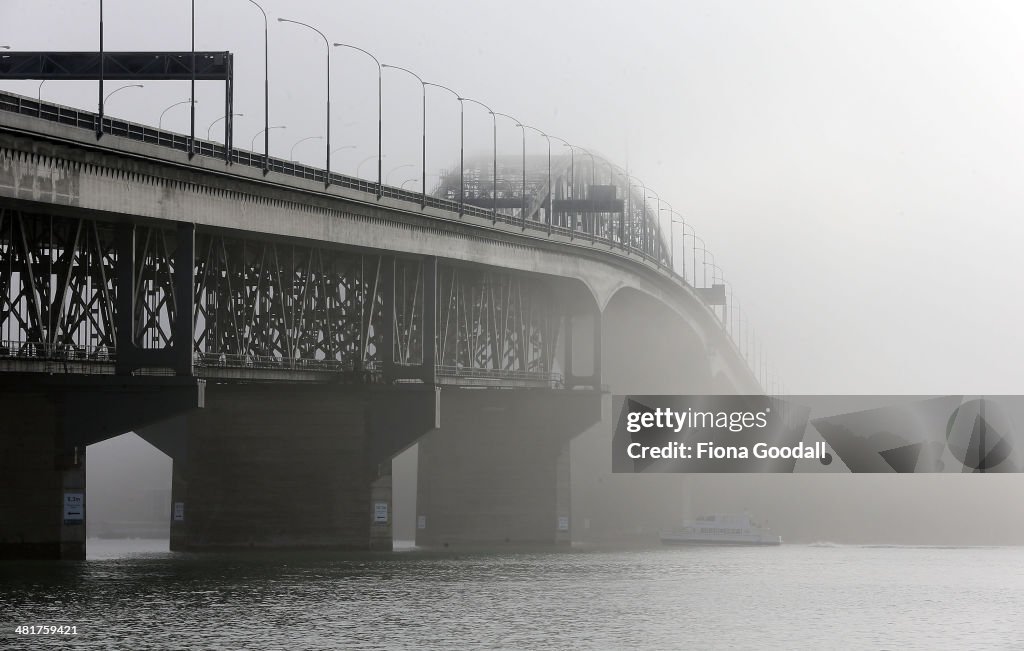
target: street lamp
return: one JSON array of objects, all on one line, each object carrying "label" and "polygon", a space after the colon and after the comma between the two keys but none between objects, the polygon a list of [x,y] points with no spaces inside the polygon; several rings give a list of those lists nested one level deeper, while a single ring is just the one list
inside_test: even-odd
[{"label": "street lamp", "polygon": [[[377,158],[377,156],[371,156],[366,158],[356,165],[356,171],[356,175],[355,173],[356,178],[360,178],[360,171],[361,167],[364,163],[368,162]],[[383,155],[382,158],[387,156],[388,155]]]},{"label": "street lamp", "polygon": [[264,162],[263,171],[266,175],[269,170],[268,166],[269,156],[269,132],[271,128],[269,124],[269,32],[267,15],[262,6],[253,0],[247,0],[261,12],[264,23],[264,69],[265,73],[264,86],[264,108],[265,126],[263,131],[264,135]]},{"label": "street lamp", "polygon": [[[670,235],[671,251],[670,255],[672,264],[673,272],[675,271],[674,260],[674,224],[679,223],[682,225],[685,233],[686,222],[684,216],[672,210],[670,216]],[[681,250],[681,258],[682,278],[685,284],[687,280],[686,275],[685,248],[685,244]],[[674,219],[677,215],[680,219]]]},{"label": "street lamp", "polygon": [[[577,146],[578,150],[579,149],[589,156],[591,160],[591,182],[587,192],[587,199],[590,200],[590,188],[596,184],[596,158],[591,152],[584,148]],[[591,242],[593,242],[596,236],[596,232],[597,228],[596,223],[596,212],[592,214],[591,235]]]},{"label": "street lamp", "polygon": [[410,163],[411,164],[405,164],[397,166],[391,170],[389,172],[387,176],[387,182],[390,186],[390,176],[397,170],[416,166]]},{"label": "street lamp", "polygon": [[460,218],[464,215],[464,210],[464,110],[463,98],[453,90],[445,86],[430,82],[423,82],[424,87],[431,86],[445,90],[454,95],[459,102],[460,108],[460,187],[459,214]]},{"label": "street lamp", "polygon": [[685,239],[687,235],[686,228],[689,227],[690,231],[690,237],[693,238],[693,285],[696,286],[697,276],[697,266],[696,253],[697,249],[696,242],[700,241],[705,253],[704,257],[705,263],[702,285],[706,287],[706,253],[707,253],[705,241],[697,235],[695,229],[688,224],[683,224],[683,245],[685,248]]},{"label": "street lamp", "polygon": [[[257,132],[253,137],[251,141],[250,147],[250,151],[254,150],[255,140],[261,133],[266,134],[269,130],[276,129],[286,129],[286,125],[279,125],[277,126],[271,126]],[[268,154],[265,154],[265,161],[264,165],[265,169],[266,169],[269,158]],[[265,139],[265,144],[269,140]]]},{"label": "street lamp", "polygon": [[492,224],[496,224],[497,210],[497,177],[496,154],[496,114],[491,108],[479,101],[466,97],[459,97],[460,101],[470,101],[486,109],[492,118],[493,146],[492,192],[493,201],[492,214]]},{"label": "street lamp", "polygon": [[522,175],[521,198],[521,222],[522,230],[525,231],[526,225],[526,145],[525,126],[516,118],[510,115],[499,112],[495,114],[511,119],[517,127],[521,128],[522,136]]},{"label": "street lamp", "polygon": [[[668,207],[668,211],[670,215],[670,231],[669,235],[670,253],[669,261],[670,261],[671,270],[675,273],[674,258],[674,223],[680,223],[685,225],[685,221],[680,214],[676,212],[668,202],[664,202]],[[683,255],[684,280],[685,282],[685,252]],[[679,220],[675,219],[676,216],[680,216]]]},{"label": "street lamp", "polygon": [[426,82],[417,74],[403,67],[386,64],[380,64],[385,68],[391,68],[405,72],[416,78],[420,82],[422,91],[422,188],[422,195],[421,208],[425,208],[426,198],[426,173],[425,169],[426,163]]},{"label": "street lamp", "polygon": [[284,18],[278,18],[279,22],[296,24],[307,28],[318,34],[323,40],[325,44],[326,60],[326,165],[325,186],[330,186],[330,119],[331,115],[330,104],[330,43],[326,36],[318,29],[308,24],[293,20]]},{"label": "street lamp", "polygon": [[349,149],[356,149],[358,145],[343,145],[332,150],[332,153],[342,150]]},{"label": "street lamp", "polygon": [[295,147],[305,141],[314,140],[323,140],[323,136],[310,136],[297,140],[292,146],[289,153],[289,160],[294,163],[294,151]]},{"label": "street lamp", "polygon": [[358,51],[370,57],[376,63],[378,70],[378,181],[377,198],[379,199],[382,195],[381,181],[382,165],[382,77],[381,64],[377,58],[366,50],[355,46],[342,43],[333,43],[334,47],[343,47]]},{"label": "street lamp", "polygon": [[158,123],[158,129],[162,129],[162,120],[165,114],[171,109],[175,107],[180,105],[193,103],[197,104],[199,101],[195,100],[188,99],[183,101],[177,102],[169,106],[163,110],[160,116]]},{"label": "street lamp", "polygon": [[[207,140],[211,140],[211,135],[212,127],[218,122],[225,119],[227,116],[221,116],[214,120],[208,127],[207,136]],[[234,117],[244,117],[244,113],[232,113],[231,116]]]},{"label": "street lamp", "polygon": [[547,147],[547,162],[548,172],[547,176],[548,204],[547,209],[548,235],[551,235],[552,229],[552,203],[553,191],[551,185],[552,181],[551,176],[551,137],[543,131],[529,125],[521,124],[519,126],[530,129],[541,135],[546,139]]},{"label": "street lamp", "polygon": [[[655,214],[655,225],[657,230],[655,240],[652,248],[652,252],[658,264],[661,265],[661,245],[661,219],[660,215],[661,209],[661,203],[660,196],[655,191],[648,189],[647,191],[655,196],[657,203],[657,211]],[[645,205],[645,212],[646,210],[646,203]]]},{"label": "street lamp", "polygon": [[416,177],[412,177],[414,178],[407,179],[403,181],[400,187],[404,190],[407,183],[420,180]]},{"label": "street lamp", "polygon": [[145,86],[142,84],[128,84],[120,87],[112,91],[105,96],[104,101],[103,99],[105,105],[111,96],[119,91],[123,90],[127,88],[142,88]]},{"label": "street lamp", "polygon": [[[575,199],[575,192],[574,188],[575,180],[574,168],[575,148],[571,143],[557,136],[550,136],[559,141],[566,147],[570,148],[570,173],[568,185],[568,198],[571,200]],[[575,214],[573,211],[570,227],[570,239],[573,239],[575,228]]]}]

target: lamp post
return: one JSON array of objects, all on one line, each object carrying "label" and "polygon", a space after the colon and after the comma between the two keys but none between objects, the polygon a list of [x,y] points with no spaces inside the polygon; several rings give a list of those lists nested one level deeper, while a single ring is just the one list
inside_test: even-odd
[{"label": "lamp post", "polygon": [[[578,150],[579,149],[589,156],[591,160],[591,182],[587,189],[586,196],[588,202],[591,198],[590,193],[592,186],[596,185],[596,160],[594,155],[585,148],[577,146]],[[594,241],[596,234],[596,213],[594,213],[592,217],[591,232],[591,241]]]},{"label": "lamp post", "polygon": [[547,230],[549,235],[551,235],[552,217],[552,199],[553,193],[551,185],[551,138],[544,132],[536,128],[529,125],[525,125],[521,124],[520,126],[533,130],[545,138],[547,145],[547,183],[548,195],[547,218],[548,226]]},{"label": "lamp post", "polygon": [[[681,214],[672,211],[670,217],[670,241],[672,245],[671,250],[671,254],[673,271],[675,271],[674,260],[674,224],[679,223],[682,225],[685,233],[686,224],[685,219]],[[681,260],[682,278],[684,282],[687,282],[686,273],[685,250],[685,244],[681,250]],[[677,215],[680,219],[674,219]]]},{"label": "lamp post", "polygon": [[426,97],[426,82],[417,74],[403,67],[386,64],[382,64],[382,67],[389,68],[405,72],[414,77],[418,80],[421,86],[422,94],[422,158],[421,165],[422,187],[421,209],[425,207],[426,199]]},{"label": "lamp post", "polygon": [[111,96],[119,91],[123,90],[127,88],[142,88],[145,86],[142,84],[128,84],[120,87],[112,91],[105,96],[104,101],[103,99],[105,105]]},{"label": "lamp post", "polygon": [[294,150],[297,146],[303,142],[311,140],[323,140],[323,136],[310,136],[299,139],[295,142],[290,149],[289,156],[289,160],[294,164]]},{"label": "lamp post", "polygon": [[[714,263],[714,257],[711,266],[713,271],[712,280],[713,287],[716,283],[725,284],[724,271],[721,267]],[[723,311],[722,312],[722,318],[723,326],[728,332],[727,317],[728,319],[727,298],[726,302],[722,304]],[[716,271],[721,273],[720,275],[716,273]]]},{"label": "lamp post", "polygon": [[261,12],[264,23],[264,70],[265,74],[264,83],[264,108],[265,126],[263,130],[264,136],[264,159],[263,172],[265,176],[268,173],[269,149],[269,132],[271,128],[269,124],[269,32],[267,15],[262,6],[253,0],[247,0]]},{"label": "lamp post", "polygon": [[411,164],[405,164],[397,166],[389,171],[387,177],[387,182],[390,186],[390,176],[397,170],[416,166],[410,163]]},{"label": "lamp post", "polygon": [[[227,116],[221,116],[210,123],[208,127],[207,136],[207,140],[211,140],[211,135],[212,127],[218,122],[225,119]],[[244,117],[244,113],[234,113],[230,115],[233,117]]]},{"label": "lamp post", "polygon": [[[705,252],[704,259],[706,262],[706,244],[704,240],[698,236],[692,226],[690,226],[690,235],[693,240],[693,271],[694,285],[696,285],[697,273],[697,266],[696,255],[697,247],[696,242],[701,241],[702,248]],[[684,224],[683,233],[683,245],[685,248],[685,239],[687,235],[686,230],[687,224]],[[706,267],[705,265],[703,277],[702,287],[706,287]]]},{"label": "lamp post", "polygon": [[378,162],[378,181],[377,198],[380,199],[382,190],[381,184],[382,162],[382,65],[374,55],[367,51],[359,47],[342,43],[333,43],[334,47],[342,47],[354,50],[362,53],[370,57],[377,66],[378,72],[378,150],[377,154]]},{"label": "lamp post", "polygon": [[343,150],[348,149],[355,149],[358,147],[355,145],[343,145],[332,150],[332,153]]},{"label": "lamp post", "polygon": [[526,145],[525,126],[516,118],[510,115],[498,112],[496,114],[507,118],[513,121],[517,127],[521,128],[522,136],[522,175],[521,198],[521,226],[523,231],[525,231],[526,225]]},{"label": "lamp post", "polygon": [[[674,274],[674,253],[673,228],[672,224],[674,221],[672,217],[675,212],[672,208],[670,202],[663,202],[667,206],[667,211],[669,214],[670,230],[668,238],[670,246],[670,255],[669,257],[670,269]],[[660,199],[659,202],[658,215],[659,225],[661,218],[661,212],[665,211],[666,209],[660,206]]]},{"label": "lamp post", "polygon": [[326,60],[326,163],[325,186],[330,186],[330,120],[331,115],[330,104],[330,43],[326,36],[318,29],[308,24],[293,20],[284,18],[278,18],[279,22],[296,24],[307,28],[317,33],[323,40],[325,44]]},{"label": "lamp post", "polygon": [[657,203],[657,210],[655,214],[656,220],[655,218],[656,235],[654,239],[654,243],[652,250],[658,264],[661,264],[662,243],[661,222],[660,211],[661,213],[661,203],[660,196],[655,191],[648,189],[649,193],[655,196]]},{"label": "lamp post", "polygon": [[191,0],[191,13],[190,17],[191,27],[191,60],[190,71],[191,75],[190,106],[190,131],[188,156],[191,161],[195,154],[195,103],[196,63],[195,38],[195,0]]},{"label": "lamp post", "polygon": [[470,101],[486,109],[492,118],[493,148],[492,190],[493,203],[492,214],[492,224],[496,224],[497,210],[497,177],[496,154],[496,114],[491,108],[479,101],[466,97],[459,97],[460,101]]},{"label": "lamp post", "polygon": [[[575,147],[567,141],[557,136],[550,136],[557,140],[570,149],[570,172],[568,190],[569,199],[571,200],[575,199],[575,192],[574,188],[575,180],[574,169]],[[573,240],[575,229],[575,212],[573,214],[570,225],[570,239]]]},{"label": "lamp post", "polygon": [[415,181],[418,181],[419,179],[415,177],[413,177],[402,182],[400,188],[404,190],[407,183]]},{"label": "lamp post", "polygon": [[[250,148],[250,153],[254,148],[255,144],[255,140],[261,133],[265,134],[266,131],[274,129],[284,129],[288,128],[284,125],[278,125],[276,126],[270,126],[257,132],[253,137],[251,141]],[[267,164],[269,160],[269,157],[268,153],[265,153],[264,160],[264,165],[265,171],[267,168]],[[265,138],[265,143],[268,142]]]},{"label": "lamp post", "polygon": [[[360,178],[360,171],[361,167],[364,163],[368,162],[377,158],[377,156],[369,156],[358,163],[356,167],[356,175],[355,173],[356,178]],[[383,157],[387,157],[385,154]]]},{"label": "lamp post", "polygon": [[464,199],[465,195],[464,188],[464,109],[463,98],[453,90],[445,86],[430,82],[423,82],[424,87],[429,86],[440,88],[454,95],[459,102],[460,108],[460,186],[459,213],[460,219],[464,213]]},{"label": "lamp post", "polygon": [[98,113],[96,125],[96,139],[99,140],[103,134],[104,100],[105,55],[104,48],[104,13],[103,0],[99,0],[99,70],[98,93]]},{"label": "lamp post", "polygon": [[180,105],[194,103],[199,103],[190,99],[174,103],[163,110],[158,121],[158,129],[162,129],[162,120],[165,114],[171,109],[175,107]]},{"label": "lamp post", "polygon": [[735,344],[734,309],[733,310],[734,294],[731,283],[724,278],[724,271],[723,273],[723,283],[726,285],[727,293],[726,305],[724,307],[727,313],[726,324],[726,328],[728,333]]}]

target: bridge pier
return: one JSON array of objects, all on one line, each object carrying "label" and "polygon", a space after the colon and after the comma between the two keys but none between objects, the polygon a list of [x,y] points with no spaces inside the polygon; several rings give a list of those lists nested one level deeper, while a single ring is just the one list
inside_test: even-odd
[{"label": "bridge pier", "polygon": [[486,390],[456,389],[442,391],[443,409],[440,428],[421,439],[418,452],[416,545],[426,547],[570,544],[569,446],[571,439],[600,419],[601,394],[597,391],[537,390]]},{"label": "bridge pier", "polygon": [[436,424],[437,397],[433,388],[290,384],[225,384],[210,386],[205,409],[178,420],[138,432],[142,436],[174,458],[170,549],[182,550],[322,548],[391,550],[392,546],[391,459]]},{"label": "bridge pier", "polygon": [[3,420],[0,430],[0,559],[82,560],[86,552],[86,446],[131,430],[136,427],[202,406],[202,383],[192,378],[117,378],[105,376],[47,375],[35,373],[0,375],[0,410]]}]

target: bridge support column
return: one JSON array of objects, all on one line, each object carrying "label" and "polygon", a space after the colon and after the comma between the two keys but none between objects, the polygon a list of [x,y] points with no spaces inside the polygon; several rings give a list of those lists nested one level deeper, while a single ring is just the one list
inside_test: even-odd
[{"label": "bridge support column", "polygon": [[176,429],[185,442],[174,454],[171,525],[171,550],[321,548],[390,550],[392,546],[391,459],[436,424],[437,396],[432,388],[417,387],[371,388],[338,385],[262,384],[238,385],[214,385],[208,393],[206,408],[179,422],[141,432],[144,438],[169,450],[176,446],[160,442],[175,439],[166,429]]},{"label": "bridge support column", "polygon": [[115,378],[108,376],[52,376],[40,374],[11,374],[0,380],[0,507],[0,559],[82,560],[86,552],[86,515],[85,510],[86,446],[131,430],[135,427],[202,406],[202,384],[191,378]]},{"label": "bridge support column", "polygon": [[569,445],[572,438],[600,419],[601,394],[595,391],[534,390],[485,390],[443,389],[441,427],[420,440],[418,455],[417,545],[425,547],[527,545],[554,545],[570,543]]}]

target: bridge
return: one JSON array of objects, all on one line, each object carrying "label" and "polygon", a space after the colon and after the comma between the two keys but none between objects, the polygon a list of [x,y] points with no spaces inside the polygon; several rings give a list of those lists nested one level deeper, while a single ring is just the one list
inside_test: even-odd
[{"label": "bridge", "polygon": [[475,158],[442,174],[433,192],[413,192],[21,95],[0,92],[0,428],[4,485],[0,503],[0,557],[83,558],[85,516],[67,505],[85,492],[85,446],[133,430],[174,459],[172,549],[311,547],[390,549],[391,541],[391,459],[419,442],[417,543],[425,546],[503,542],[558,544],[569,540],[569,441],[606,420],[608,393],[762,393],[761,384],[717,273],[698,273],[697,248],[678,250],[645,186],[605,159],[574,150],[551,158]]}]

